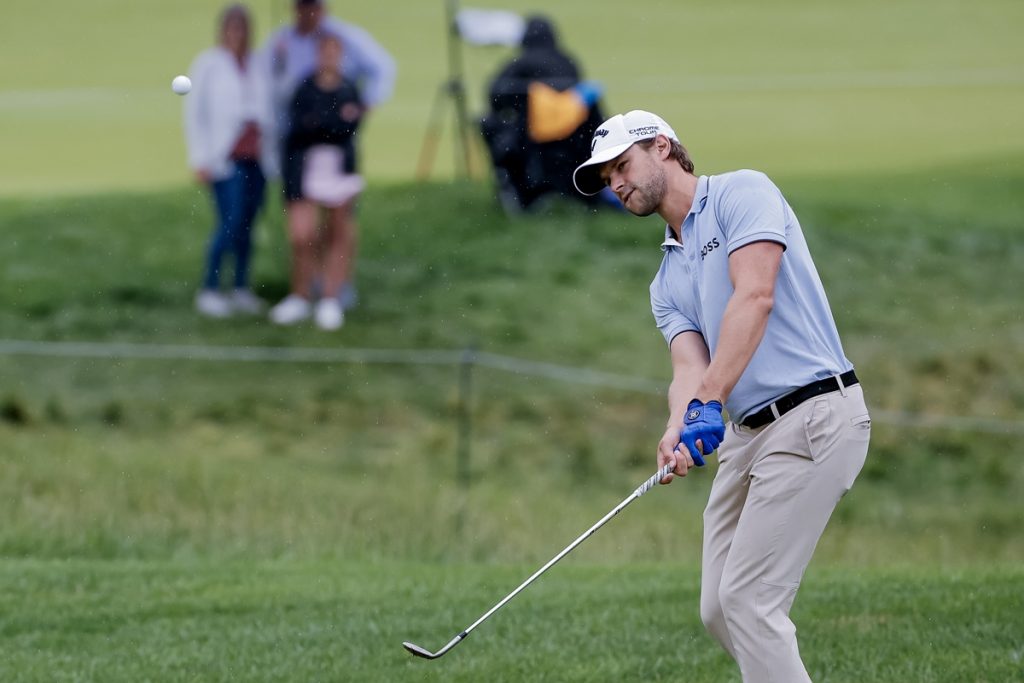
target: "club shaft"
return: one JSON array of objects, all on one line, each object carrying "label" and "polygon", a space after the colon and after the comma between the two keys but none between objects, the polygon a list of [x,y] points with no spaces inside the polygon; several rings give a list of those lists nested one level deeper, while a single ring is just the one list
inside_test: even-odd
[{"label": "club shaft", "polygon": [[489,610],[448,644],[442,651],[449,649],[459,642],[474,629],[528,586],[537,578],[563,558],[632,502],[655,486],[671,472],[673,468],[671,464],[665,466],[643,483],[629,496],[621,502],[613,509],[528,578],[514,590]]}]

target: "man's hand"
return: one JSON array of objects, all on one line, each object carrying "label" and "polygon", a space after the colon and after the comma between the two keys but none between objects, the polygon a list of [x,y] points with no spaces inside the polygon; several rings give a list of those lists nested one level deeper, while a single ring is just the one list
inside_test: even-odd
[{"label": "man's hand", "polygon": [[709,455],[718,448],[725,435],[725,427],[721,412],[723,407],[719,401],[713,400],[705,403],[695,398],[688,405],[683,422],[683,427],[679,438],[695,461],[702,465],[703,461],[702,455]]},{"label": "man's hand", "polygon": [[207,185],[211,184],[212,180],[212,174],[208,170],[204,168],[200,168],[195,171],[195,176],[197,181],[201,184]]},{"label": "man's hand", "polygon": [[[680,440],[679,442],[680,432],[677,426],[669,426],[659,443],[657,459],[659,470],[666,465],[674,464],[673,472],[666,476],[660,483],[665,484],[671,483],[674,475],[685,477],[690,469],[696,465],[688,452],[679,450]],[[703,465],[703,459],[698,463]]]}]

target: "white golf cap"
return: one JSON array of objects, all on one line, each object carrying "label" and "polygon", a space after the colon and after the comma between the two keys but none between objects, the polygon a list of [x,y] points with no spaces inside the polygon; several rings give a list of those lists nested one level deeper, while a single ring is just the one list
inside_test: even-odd
[{"label": "white golf cap", "polygon": [[573,176],[574,184],[577,190],[584,195],[595,195],[605,187],[599,174],[601,165],[617,157],[628,149],[635,142],[654,138],[658,135],[663,135],[676,142],[680,142],[672,128],[659,116],[643,110],[633,110],[626,113],[614,116],[607,120],[596,130],[591,143],[591,157],[576,169]]}]

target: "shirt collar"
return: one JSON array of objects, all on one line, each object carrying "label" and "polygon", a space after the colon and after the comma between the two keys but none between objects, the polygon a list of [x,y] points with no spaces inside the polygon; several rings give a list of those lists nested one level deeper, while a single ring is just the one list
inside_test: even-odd
[{"label": "shirt collar", "polygon": [[[707,202],[709,178],[702,175],[698,179],[693,201],[689,212],[684,220],[684,225],[688,216],[698,214],[702,212]],[[670,225],[666,224],[665,231],[665,239],[660,246],[664,252],[670,247],[682,247],[682,244],[675,239],[673,231]]]},{"label": "shirt collar", "polygon": [[676,240],[674,233],[670,225],[666,223],[665,230],[665,238],[661,245],[662,251],[666,251],[671,247],[675,247],[682,248],[682,244]]},{"label": "shirt collar", "polygon": [[709,177],[703,175],[699,177],[690,211],[689,214],[700,214],[706,205],[709,189]]}]

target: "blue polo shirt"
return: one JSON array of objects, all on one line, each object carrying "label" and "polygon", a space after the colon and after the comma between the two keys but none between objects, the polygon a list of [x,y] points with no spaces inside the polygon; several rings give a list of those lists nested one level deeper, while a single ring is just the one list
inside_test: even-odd
[{"label": "blue polo shirt", "polygon": [[723,313],[734,290],[729,275],[729,254],[757,241],[773,241],[785,247],[775,287],[774,304],[763,339],[725,404],[731,419],[735,422],[803,385],[851,370],[852,364],[845,356],[821,281],[815,268],[797,218],[777,187],[761,172],[742,170],[730,173],[699,177],[693,204],[681,227],[681,244],[667,225],[662,264],[650,287],[651,304],[656,323],[669,345],[675,336],[688,330],[701,333],[713,358],[717,348]]}]

